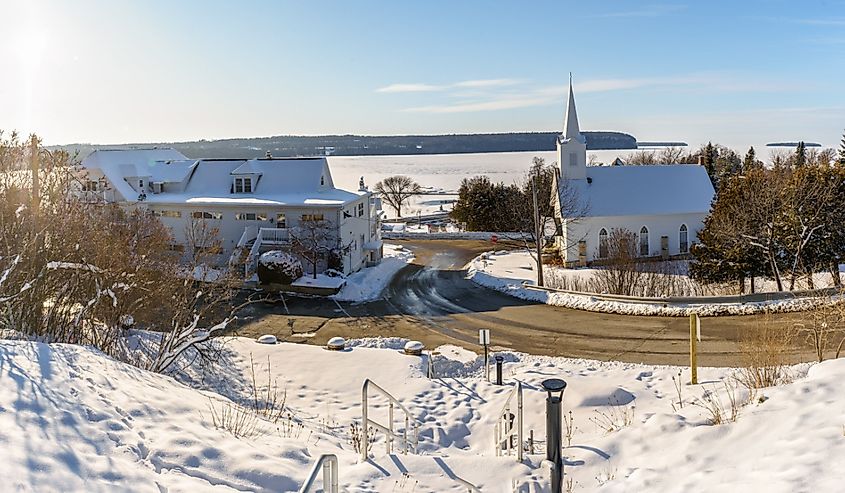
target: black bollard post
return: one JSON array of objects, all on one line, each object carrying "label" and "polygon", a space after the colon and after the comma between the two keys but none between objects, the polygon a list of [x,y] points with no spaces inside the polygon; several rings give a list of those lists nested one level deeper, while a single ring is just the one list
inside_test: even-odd
[{"label": "black bollard post", "polygon": [[496,378],[495,385],[502,385],[502,365],[504,360],[503,356],[497,355],[495,356],[496,366]]},{"label": "black bollard post", "polygon": [[563,480],[563,464],[561,447],[562,433],[561,434],[562,422],[561,405],[564,391],[567,385],[565,381],[560,379],[547,379],[542,382],[542,386],[547,392],[546,410],[547,418],[546,422],[547,432],[547,460],[551,462],[552,466],[552,475],[551,479],[552,493],[561,493]]}]

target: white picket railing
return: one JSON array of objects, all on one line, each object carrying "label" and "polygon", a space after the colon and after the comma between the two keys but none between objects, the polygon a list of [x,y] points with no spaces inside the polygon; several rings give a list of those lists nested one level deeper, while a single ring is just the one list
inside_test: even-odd
[{"label": "white picket railing", "polygon": [[[392,444],[395,439],[403,444],[403,453],[407,454],[409,450],[416,454],[419,440],[418,433],[418,423],[408,409],[404,406],[393,396],[381,387],[367,378],[362,386],[362,427],[361,454],[361,461],[366,461],[368,457],[369,439],[369,425],[386,434],[387,453],[390,454],[392,450]],[[387,398],[389,402],[387,426],[381,424],[368,417],[368,404],[369,392],[371,388]],[[401,435],[394,431],[394,410],[397,406],[404,414],[404,428]]]},{"label": "white picket railing", "polygon": [[260,228],[258,236],[258,242],[273,244],[287,244],[290,240],[290,233],[288,228]]},{"label": "white picket railing", "polygon": [[[514,447],[513,442],[513,437],[516,436],[516,455],[519,462],[523,462],[523,400],[522,383],[518,380],[509,395],[498,415],[495,427],[495,452],[496,456],[501,456],[503,447],[509,457],[511,455],[511,451]],[[516,413],[513,412],[514,397],[516,401]],[[514,422],[513,415],[516,422],[514,427]]]},{"label": "white picket railing", "polygon": [[300,489],[298,493],[308,493],[316,481],[319,476],[320,471],[322,470],[323,486],[324,493],[339,493],[339,469],[337,456],[333,454],[323,454],[313,466],[309,474],[308,478]]}]

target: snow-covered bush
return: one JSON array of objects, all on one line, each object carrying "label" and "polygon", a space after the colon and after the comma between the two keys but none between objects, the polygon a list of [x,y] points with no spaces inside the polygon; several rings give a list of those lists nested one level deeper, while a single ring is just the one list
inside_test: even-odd
[{"label": "snow-covered bush", "polygon": [[292,254],[278,250],[273,250],[260,255],[258,263],[257,272],[259,279],[262,284],[290,284],[301,277],[303,274],[303,268],[301,262]]}]

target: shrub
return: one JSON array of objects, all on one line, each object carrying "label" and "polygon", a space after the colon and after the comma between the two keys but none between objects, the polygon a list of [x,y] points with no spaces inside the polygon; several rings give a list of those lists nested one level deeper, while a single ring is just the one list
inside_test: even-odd
[{"label": "shrub", "polygon": [[740,349],[743,366],[737,372],[736,379],[745,387],[751,391],[762,388],[770,387],[789,382],[791,378],[788,366],[788,360],[791,352],[795,348],[793,343],[794,331],[785,326],[775,326],[769,317],[755,327],[750,328],[742,336],[740,343]]},{"label": "shrub", "polygon": [[262,254],[259,258],[257,272],[259,279],[262,284],[290,284],[303,275],[303,268],[301,263],[294,255],[278,250],[273,250]]}]

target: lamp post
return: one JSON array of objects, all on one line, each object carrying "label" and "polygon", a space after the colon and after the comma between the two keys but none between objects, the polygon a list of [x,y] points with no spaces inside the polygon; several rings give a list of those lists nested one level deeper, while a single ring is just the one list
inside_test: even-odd
[{"label": "lamp post", "polygon": [[548,379],[543,381],[541,385],[547,393],[546,406],[546,425],[547,445],[546,458],[551,464],[551,484],[553,493],[562,493],[563,463],[561,451],[561,425],[562,421],[561,406],[563,395],[567,385],[566,381],[559,379]]}]

